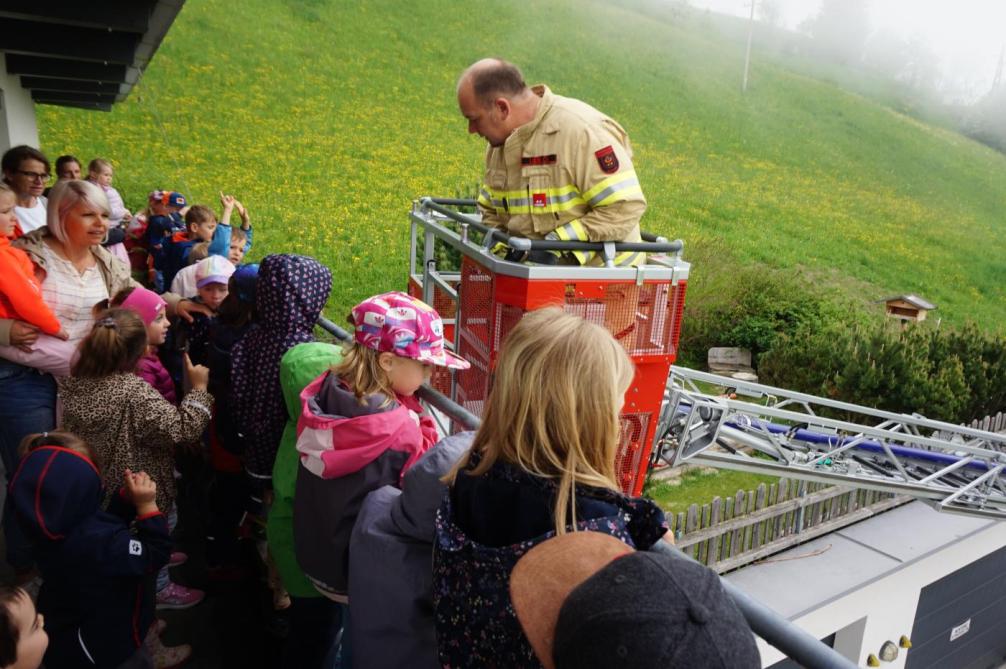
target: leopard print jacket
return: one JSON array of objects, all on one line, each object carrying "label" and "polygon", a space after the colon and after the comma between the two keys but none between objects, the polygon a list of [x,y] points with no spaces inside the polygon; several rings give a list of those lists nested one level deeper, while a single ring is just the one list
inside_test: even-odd
[{"label": "leopard print jacket", "polygon": [[141,378],[131,373],[120,373],[101,378],[69,377],[58,379],[62,414],[61,428],[72,432],[88,443],[96,456],[106,490],[105,504],[122,487],[125,470],[146,471],[157,484],[156,502],[160,510],[167,513],[174,501],[175,487],[173,475],[175,446],[198,441],[210,421],[213,398],[207,391],[191,390],[177,407],[165,400],[157,390]]}]

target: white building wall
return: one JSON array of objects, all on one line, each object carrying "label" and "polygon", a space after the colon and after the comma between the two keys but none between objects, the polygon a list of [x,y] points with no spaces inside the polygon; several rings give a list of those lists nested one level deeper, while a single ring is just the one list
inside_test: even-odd
[{"label": "white building wall", "polygon": [[[922,588],[1006,545],[1006,521],[992,524],[960,541],[928,554],[852,592],[793,619],[801,627],[817,638],[824,638],[837,631],[835,647],[838,651],[860,666],[865,666],[869,654],[878,654],[883,643],[889,640],[897,644],[902,634],[910,638],[920,593]],[[780,652],[759,639],[759,648],[765,668],[784,658]],[[895,669],[904,667],[907,654],[902,648],[896,661],[882,663],[881,667]],[[827,578],[827,573],[821,573],[819,578]]]},{"label": "white building wall", "polygon": [[2,94],[0,101],[0,152],[6,151],[9,147],[24,144],[39,148],[39,139],[34,104],[29,91],[22,88],[18,77],[10,75],[6,72],[5,54],[0,53],[0,90]]}]

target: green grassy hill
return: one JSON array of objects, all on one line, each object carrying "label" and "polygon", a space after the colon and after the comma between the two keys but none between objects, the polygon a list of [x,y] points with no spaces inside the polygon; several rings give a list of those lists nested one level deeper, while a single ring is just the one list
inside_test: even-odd
[{"label": "green grassy hill", "polygon": [[331,313],[343,314],[354,301],[374,292],[405,286],[408,207],[414,197],[471,191],[480,174],[483,142],[467,135],[453,96],[456,76],[469,62],[488,54],[518,61],[532,82],[546,81],[557,93],[585,99],[622,122],[632,136],[638,172],[650,204],[643,228],[686,240],[686,256],[694,260],[693,285],[756,260],[780,268],[805,268],[847,283],[864,300],[912,290],[939,304],[941,317],[954,324],[970,320],[993,329],[1006,317],[1001,259],[1006,249],[1000,223],[1006,207],[1006,157],[949,131],[929,127],[851,93],[767,63],[756,63],[747,97],[739,94],[742,49],[706,23],[674,14],[652,0],[550,0],[532,3],[430,0],[421,3],[240,0],[189,0],[132,96],[108,114],[39,106],[42,147],[51,156],[70,151],[85,160],[100,154],[117,164],[117,187],[135,208],[152,188],[179,188],[194,201],[215,203],[219,189],[236,193],[252,210],[258,233],[254,255],[280,251],[314,254],[332,267],[336,277]]}]

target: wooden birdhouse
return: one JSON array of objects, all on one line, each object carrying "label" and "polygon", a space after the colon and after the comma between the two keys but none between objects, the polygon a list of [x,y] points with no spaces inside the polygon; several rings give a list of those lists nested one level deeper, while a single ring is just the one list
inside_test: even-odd
[{"label": "wooden birdhouse", "polygon": [[905,294],[884,299],[886,314],[889,317],[898,319],[904,322],[921,322],[925,320],[929,311],[936,309],[935,305],[913,294]]}]

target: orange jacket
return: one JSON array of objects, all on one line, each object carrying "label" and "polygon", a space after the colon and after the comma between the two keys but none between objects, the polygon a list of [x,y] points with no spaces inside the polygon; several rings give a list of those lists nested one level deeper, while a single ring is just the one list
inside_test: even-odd
[{"label": "orange jacket", "polygon": [[8,238],[0,236],[0,318],[19,319],[38,327],[47,334],[56,335],[61,329],[61,325],[42,297],[41,287],[34,273],[34,267],[28,255],[20,249],[12,247]]}]

